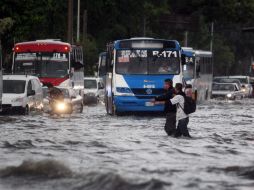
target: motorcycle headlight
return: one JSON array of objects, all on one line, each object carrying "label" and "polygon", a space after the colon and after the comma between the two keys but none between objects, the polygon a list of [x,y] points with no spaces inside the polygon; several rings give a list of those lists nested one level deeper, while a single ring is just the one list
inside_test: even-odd
[{"label": "motorcycle headlight", "polygon": [[67,108],[66,104],[62,102],[58,103],[57,102],[56,109],[59,111],[65,111]]},{"label": "motorcycle headlight", "polygon": [[241,90],[242,92],[246,92],[246,88],[242,88]]}]

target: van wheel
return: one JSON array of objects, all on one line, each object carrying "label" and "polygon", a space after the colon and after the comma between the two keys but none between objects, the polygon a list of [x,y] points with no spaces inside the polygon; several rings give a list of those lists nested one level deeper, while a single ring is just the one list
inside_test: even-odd
[{"label": "van wheel", "polygon": [[30,111],[29,106],[27,104],[26,106],[23,110],[23,113],[21,114],[25,115],[29,115]]},{"label": "van wheel", "polygon": [[81,104],[79,112],[82,113],[83,111],[83,104]]}]

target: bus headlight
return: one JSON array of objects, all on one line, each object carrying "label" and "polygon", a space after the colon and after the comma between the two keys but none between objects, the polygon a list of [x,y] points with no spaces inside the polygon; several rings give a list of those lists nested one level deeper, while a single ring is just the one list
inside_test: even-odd
[{"label": "bus headlight", "polygon": [[127,87],[116,87],[116,91],[119,93],[132,93],[131,89]]},{"label": "bus headlight", "polygon": [[227,98],[231,98],[232,96],[232,94],[227,94]]}]

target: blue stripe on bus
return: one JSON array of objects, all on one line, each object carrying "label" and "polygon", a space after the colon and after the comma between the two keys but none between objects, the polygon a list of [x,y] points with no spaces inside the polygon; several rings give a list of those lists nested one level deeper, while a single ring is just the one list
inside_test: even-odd
[{"label": "blue stripe on bus", "polygon": [[150,88],[163,88],[164,80],[167,79],[173,79],[174,75],[139,75],[123,75],[124,80],[125,80],[129,87],[130,88],[149,88],[149,86],[149,85],[153,85]]}]

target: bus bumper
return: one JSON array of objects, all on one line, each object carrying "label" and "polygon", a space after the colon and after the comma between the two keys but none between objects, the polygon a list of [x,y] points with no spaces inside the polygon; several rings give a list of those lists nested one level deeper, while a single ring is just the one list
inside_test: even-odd
[{"label": "bus bumper", "polygon": [[164,110],[164,105],[153,105],[149,104],[151,101],[151,99],[140,99],[134,96],[114,96],[114,104],[117,112],[163,112]]}]

